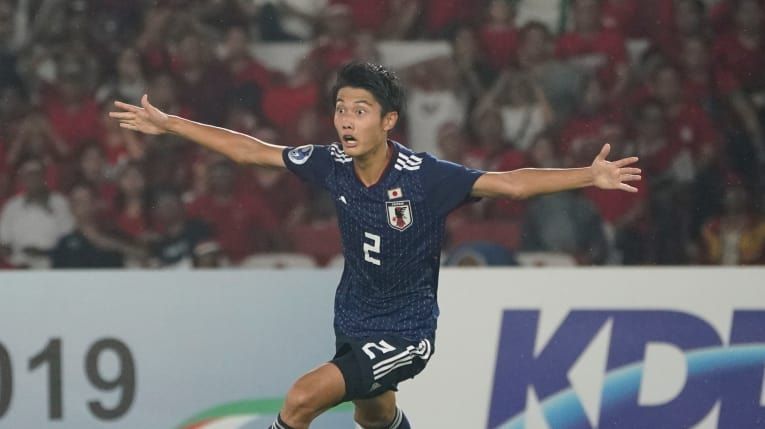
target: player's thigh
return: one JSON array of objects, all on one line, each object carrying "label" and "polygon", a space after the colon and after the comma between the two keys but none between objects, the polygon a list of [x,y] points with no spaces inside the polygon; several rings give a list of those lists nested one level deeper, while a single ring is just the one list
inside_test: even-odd
[{"label": "player's thigh", "polygon": [[355,408],[354,419],[363,426],[372,428],[377,427],[381,427],[390,423],[395,416],[396,408],[396,399],[394,391],[387,391],[373,398],[353,400]]},{"label": "player's thigh", "polygon": [[342,374],[337,366],[331,363],[325,363],[303,375],[294,383],[286,398],[285,407],[289,409],[308,409],[320,412],[330,408],[340,402],[345,394],[345,382]]}]

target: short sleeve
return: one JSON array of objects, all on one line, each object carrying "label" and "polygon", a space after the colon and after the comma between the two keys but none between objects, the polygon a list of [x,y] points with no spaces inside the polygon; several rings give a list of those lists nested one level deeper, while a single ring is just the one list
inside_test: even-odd
[{"label": "short sleeve", "polygon": [[472,169],[459,164],[438,159],[427,154],[423,164],[424,176],[424,185],[429,205],[437,213],[445,215],[465,203],[478,200],[470,197],[473,186],[476,180],[486,172]]},{"label": "short sleeve", "polygon": [[333,162],[331,150],[331,146],[315,145],[305,145],[293,148],[289,147],[284,149],[282,154],[284,162],[287,168],[303,180],[309,183],[326,188],[326,180],[333,168]]}]

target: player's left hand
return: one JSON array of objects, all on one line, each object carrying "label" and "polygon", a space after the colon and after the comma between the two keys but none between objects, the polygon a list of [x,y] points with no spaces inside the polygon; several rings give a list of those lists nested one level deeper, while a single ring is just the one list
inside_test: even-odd
[{"label": "player's left hand", "polygon": [[637,188],[626,183],[641,180],[641,171],[639,168],[629,167],[638,161],[638,157],[630,157],[611,162],[606,160],[611,148],[610,144],[605,144],[602,148],[600,152],[595,158],[591,166],[594,186],[603,189],[617,189],[629,192],[638,192]]}]

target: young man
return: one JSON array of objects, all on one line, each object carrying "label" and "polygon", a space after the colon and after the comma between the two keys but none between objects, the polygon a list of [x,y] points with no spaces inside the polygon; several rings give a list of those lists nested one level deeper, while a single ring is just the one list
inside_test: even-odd
[{"label": "young man", "polygon": [[395,393],[398,383],[419,374],[432,355],[438,310],[436,298],[440,251],[446,215],[461,204],[479,197],[527,198],[534,195],[589,186],[635,192],[635,188],[624,182],[640,180],[640,169],[627,167],[638,160],[630,157],[612,163],[605,160],[610,148],[606,145],[590,167],[577,169],[524,169],[506,172],[482,172],[437,159],[425,153],[416,153],[386,138],[397,122],[404,103],[403,89],[394,75],[379,65],[353,63],[342,68],[334,90],[334,123],[340,142],[326,146],[310,145],[294,148],[272,145],[242,134],[164,114],[149,103],[145,95],[141,107],[116,102],[123,111],[110,113],[125,128],[151,134],[174,133],[224,154],[239,163],[288,168],[303,179],[328,189],[335,200],[346,262],[335,300],[336,355],[333,359],[299,378],[288,392],[284,406],[272,429],[306,428],[315,417],[342,401],[354,401],[356,422],[365,429],[390,428],[411,428],[405,416],[396,406]]}]

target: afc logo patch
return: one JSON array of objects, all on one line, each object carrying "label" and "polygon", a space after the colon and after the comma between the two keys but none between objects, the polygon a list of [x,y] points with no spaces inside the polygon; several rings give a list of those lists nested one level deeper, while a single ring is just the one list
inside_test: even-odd
[{"label": "afc logo patch", "polygon": [[413,221],[412,208],[409,200],[403,201],[390,201],[386,202],[387,219],[389,226],[397,230],[402,231],[406,230],[411,225]]},{"label": "afc logo patch", "polygon": [[300,165],[305,164],[310,157],[314,149],[314,145],[305,145],[293,149],[289,151],[288,156],[289,160],[296,165]]}]

